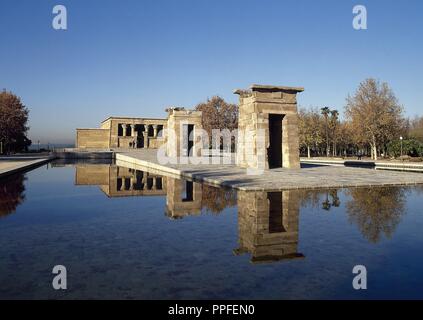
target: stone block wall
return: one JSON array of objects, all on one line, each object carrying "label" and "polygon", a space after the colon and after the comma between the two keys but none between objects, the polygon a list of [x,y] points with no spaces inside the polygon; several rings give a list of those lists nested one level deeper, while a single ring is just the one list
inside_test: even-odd
[{"label": "stone block wall", "polygon": [[76,136],[76,147],[79,148],[105,149],[109,148],[109,143],[110,131],[107,129],[77,129]]},{"label": "stone block wall", "polygon": [[109,165],[103,164],[76,164],[75,183],[77,185],[109,185]]},{"label": "stone block wall", "polygon": [[239,248],[234,251],[238,254],[251,253],[251,262],[268,262],[291,258],[302,257],[298,251],[299,205],[298,191],[286,191],[280,192],[275,199],[280,199],[281,203],[275,208],[270,207],[269,192],[238,191],[237,195],[238,209]]},{"label": "stone block wall", "polygon": [[297,104],[296,96],[298,92],[302,92],[304,88],[283,87],[273,86],[253,85],[250,90],[237,90],[234,92],[240,96],[237,153],[236,161],[237,165],[245,168],[264,169],[269,169],[269,157],[268,155],[270,146],[269,125],[269,115],[281,115],[282,119],[282,136],[281,157],[282,167],[295,169],[300,167],[299,154],[299,142]]},{"label": "stone block wall", "polygon": [[194,125],[193,146],[193,155],[197,156],[201,156],[201,151],[203,147],[202,142],[202,137],[201,133],[202,125],[202,112],[182,109],[170,109],[167,122],[166,147],[167,157],[175,157],[188,156],[182,154],[184,140],[183,127],[185,125]]},{"label": "stone block wall", "polygon": [[[166,209],[166,215],[170,218],[175,219],[179,219],[189,215],[200,215],[202,207],[202,185],[199,183],[167,177],[167,186]],[[185,199],[183,197],[184,193],[188,195],[187,192],[187,184],[191,184],[192,190],[191,198]]]}]

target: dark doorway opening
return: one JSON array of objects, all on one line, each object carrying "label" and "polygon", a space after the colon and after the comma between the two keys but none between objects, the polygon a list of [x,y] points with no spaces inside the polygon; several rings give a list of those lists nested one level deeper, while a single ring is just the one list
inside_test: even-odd
[{"label": "dark doorway opening", "polygon": [[269,114],[269,147],[267,151],[268,158],[269,168],[278,168],[282,167],[282,123],[283,115],[277,114]]},{"label": "dark doorway opening", "polygon": [[131,182],[130,178],[124,178],[124,189],[128,191],[129,189],[130,191],[131,186]]},{"label": "dark doorway opening", "polygon": [[117,178],[117,189],[116,187],[117,190],[115,191],[120,191],[122,186],[122,178]]},{"label": "dark doorway opening", "polygon": [[152,125],[148,125],[147,127],[148,129],[147,136],[149,137],[153,137],[154,135],[154,129]]},{"label": "dark doorway opening", "polygon": [[126,136],[131,136],[132,130],[131,126],[129,125],[124,125],[126,132]]},{"label": "dark doorway opening", "polygon": [[149,177],[151,178],[147,178],[147,190],[152,190],[153,186],[153,178]]},{"label": "dark doorway opening", "polygon": [[182,140],[183,148],[183,156],[191,156],[193,155],[194,137],[194,125],[190,124],[185,124],[187,125],[183,125],[183,142]]},{"label": "dark doorway opening", "polygon": [[156,189],[158,190],[162,190],[163,188],[162,178],[161,177],[157,177],[156,180]]},{"label": "dark doorway opening", "polygon": [[186,181],[185,184],[184,192],[182,196],[182,201],[185,202],[191,202],[194,200],[193,195],[193,182],[191,181]]},{"label": "dark doorway opening", "polygon": [[269,233],[273,233],[286,232],[285,228],[283,224],[282,199],[282,192],[270,192],[266,194],[269,201]]},{"label": "dark doorway opening", "polygon": [[137,148],[144,148],[144,137],[142,136],[138,136],[137,139]]},{"label": "dark doorway opening", "polygon": [[188,137],[188,156],[192,156],[193,155],[194,137],[193,138],[194,125],[189,124],[188,126],[187,135],[188,133],[187,139]]}]

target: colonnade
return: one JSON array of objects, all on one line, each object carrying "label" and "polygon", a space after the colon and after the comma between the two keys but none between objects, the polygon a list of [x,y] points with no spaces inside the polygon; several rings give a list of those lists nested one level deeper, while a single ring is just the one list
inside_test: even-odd
[{"label": "colonnade", "polygon": [[122,136],[126,136],[137,137],[139,132],[136,130],[136,126],[141,127],[141,131],[143,136],[148,136],[149,132],[150,132],[150,128],[153,128],[153,134],[151,137],[155,138],[158,136],[159,130],[158,130],[160,125],[152,124],[118,124],[121,126],[122,130]]},{"label": "colonnade", "polygon": [[133,176],[131,177],[117,177],[117,191],[130,191],[135,190],[139,191],[144,190],[163,190],[163,177],[149,177],[145,176],[141,177]]},{"label": "colonnade", "polygon": [[160,132],[163,128],[163,125],[155,124],[131,124],[120,123],[118,126],[118,137],[123,138],[131,137],[133,141],[134,147],[139,148],[149,148],[149,139],[154,138],[153,139],[161,137]]}]

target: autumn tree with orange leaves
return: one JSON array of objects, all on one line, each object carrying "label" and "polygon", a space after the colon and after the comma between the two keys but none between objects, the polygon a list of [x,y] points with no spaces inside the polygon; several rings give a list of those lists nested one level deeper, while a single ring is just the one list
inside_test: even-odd
[{"label": "autumn tree with orange leaves", "polygon": [[205,102],[200,103],[194,108],[198,111],[202,111],[202,123],[203,129],[208,133],[210,146],[212,141],[212,130],[217,129],[222,130],[227,129],[231,131],[238,128],[238,104],[231,104],[227,102],[222,98],[218,96],[214,96]]},{"label": "autumn tree with orange leaves", "polygon": [[28,121],[28,109],[24,106],[19,97],[12,93],[4,90],[0,93],[0,141],[2,152],[21,151],[25,150],[32,143],[26,136],[28,129],[27,123]]}]

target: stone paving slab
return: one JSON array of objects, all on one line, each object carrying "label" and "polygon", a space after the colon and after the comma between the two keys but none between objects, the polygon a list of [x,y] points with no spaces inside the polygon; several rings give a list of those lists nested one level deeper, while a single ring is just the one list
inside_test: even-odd
[{"label": "stone paving slab", "polygon": [[233,165],[169,165],[171,164],[163,165],[158,163],[155,150],[146,150],[117,153],[115,159],[125,162],[130,166],[138,165],[144,167],[166,172],[178,176],[206,182],[214,185],[231,187],[239,190],[254,191],[277,191],[295,189],[305,189],[328,188],[381,186],[388,185],[408,185],[423,184],[423,173],[419,173],[392,171],[381,171],[372,169],[345,167],[315,166],[310,166],[294,170],[280,168],[280,169],[265,170],[262,175],[248,175],[245,169],[240,168]]},{"label": "stone paving slab", "polygon": [[301,158],[301,163],[316,164],[326,165],[331,166],[345,166],[368,167],[372,167],[376,169],[385,170],[409,171],[412,172],[423,172],[423,163],[419,162],[412,162],[386,161],[380,161],[364,160],[360,161],[356,160],[344,160],[322,159],[315,159]]},{"label": "stone paving slab", "polygon": [[0,160],[0,178],[4,176],[8,175],[24,170],[37,166],[41,165],[51,160],[51,158],[45,158],[33,159],[33,158],[29,160],[22,158],[18,160]]}]

